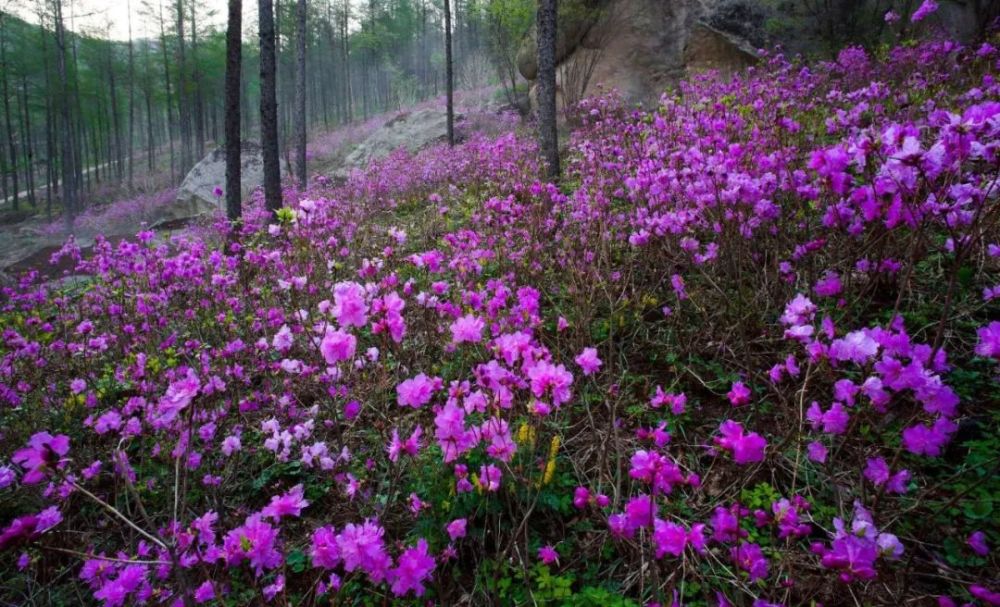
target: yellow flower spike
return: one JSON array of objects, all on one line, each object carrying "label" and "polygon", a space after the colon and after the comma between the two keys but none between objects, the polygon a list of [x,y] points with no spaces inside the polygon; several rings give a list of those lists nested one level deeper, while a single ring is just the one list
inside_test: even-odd
[{"label": "yellow flower spike", "polygon": [[558,452],[561,443],[561,439],[559,435],[555,435],[551,440],[550,445],[549,456],[550,461],[555,458]]},{"label": "yellow flower spike", "polygon": [[529,432],[529,428],[528,423],[522,422],[517,433],[516,442],[523,445],[527,442]]},{"label": "yellow flower spike", "polygon": [[548,460],[543,477],[542,482],[545,486],[551,482],[555,472],[556,466],[556,461],[554,458]]}]

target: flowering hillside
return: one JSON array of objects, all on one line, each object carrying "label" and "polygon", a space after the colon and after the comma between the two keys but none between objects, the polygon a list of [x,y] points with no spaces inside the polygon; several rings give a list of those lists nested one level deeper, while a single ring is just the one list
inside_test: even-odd
[{"label": "flowering hillside", "polygon": [[85,259],[70,242],[60,254],[93,280],[64,292],[25,279],[0,298],[0,429],[0,599],[9,604],[194,605],[815,605],[1000,605],[1000,368],[1000,52],[930,41],[874,56],[849,48],[834,62],[806,66],[776,57],[734,81],[699,78],[649,112],[629,111],[613,96],[586,101],[577,113],[562,184],[541,184],[536,145],[516,132],[390,157],[338,185],[319,176],[305,193],[289,190],[277,223],[266,221],[259,199],[238,233],[221,224],[157,244],[150,232],[113,246],[101,241]]}]

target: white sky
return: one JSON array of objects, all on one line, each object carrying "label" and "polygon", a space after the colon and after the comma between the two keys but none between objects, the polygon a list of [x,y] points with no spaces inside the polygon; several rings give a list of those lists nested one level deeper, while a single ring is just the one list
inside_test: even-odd
[{"label": "white sky", "polygon": [[[129,15],[131,11],[133,37],[138,38],[158,36],[159,25],[155,14],[151,16],[147,7],[143,7],[143,0],[65,0],[63,13],[67,29],[119,40],[128,40]],[[227,16],[227,0],[197,0],[199,4],[199,28],[211,25],[224,26]],[[32,22],[37,23],[36,4],[39,0],[0,0],[0,8],[11,11]],[[257,17],[257,0],[243,0],[243,32],[254,30]],[[162,2],[165,17],[172,22],[170,9],[174,0],[145,0],[157,14]]]}]

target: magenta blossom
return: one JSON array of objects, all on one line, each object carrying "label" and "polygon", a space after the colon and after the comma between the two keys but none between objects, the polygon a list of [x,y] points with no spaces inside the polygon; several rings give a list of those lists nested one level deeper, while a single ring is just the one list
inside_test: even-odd
[{"label": "magenta blossom", "polygon": [[400,406],[408,406],[414,408],[418,408],[430,402],[434,392],[438,387],[440,380],[430,378],[426,375],[421,373],[416,376],[406,380],[399,384],[396,389],[397,393],[397,401]]},{"label": "magenta blossom", "polygon": [[352,359],[355,353],[357,341],[355,336],[343,330],[339,329],[337,330],[327,331],[320,344],[320,351],[325,360],[328,365],[334,365],[338,362]]},{"label": "magenta blossom", "polygon": [[15,452],[12,458],[13,462],[23,467],[26,471],[22,479],[23,484],[35,484],[41,481],[46,477],[46,473],[53,468],[61,468],[64,464],[63,457],[67,455],[70,448],[69,437],[65,435],[59,435],[53,436],[47,432],[35,433],[29,440],[28,446]]},{"label": "magenta blossom", "polygon": [[745,464],[763,461],[767,443],[765,439],[755,432],[746,433],[741,424],[732,420],[725,420],[720,427],[720,436],[715,437],[714,441],[721,448],[732,452],[734,461],[739,464]]},{"label": "magenta blossom", "polygon": [[423,596],[425,591],[424,582],[429,579],[435,567],[434,557],[428,554],[428,545],[426,539],[420,538],[415,547],[408,548],[399,556],[397,566],[388,573],[392,592],[397,596],[403,596],[412,590],[416,596]]},{"label": "magenta blossom", "polygon": [[587,347],[578,355],[574,359],[578,366],[580,366],[585,376],[589,376],[597,372],[603,364],[599,357],[596,349],[592,347]]},{"label": "magenta blossom", "polygon": [[547,565],[558,562],[559,555],[556,549],[551,545],[546,545],[539,548],[538,553],[538,557],[542,562],[542,563]]},{"label": "magenta blossom", "polygon": [[464,342],[473,343],[479,343],[482,339],[482,332],[485,326],[484,321],[478,317],[472,314],[468,314],[459,318],[452,323],[450,327],[453,344],[459,344]]},{"label": "magenta blossom", "polygon": [[921,21],[929,15],[937,11],[939,7],[936,0],[924,0],[920,7],[911,15],[911,22],[915,23]]},{"label": "magenta blossom", "polygon": [[737,407],[744,405],[750,402],[751,391],[742,381],[733,382],[731,389],[728,393],[727,396],[732,406]]}]

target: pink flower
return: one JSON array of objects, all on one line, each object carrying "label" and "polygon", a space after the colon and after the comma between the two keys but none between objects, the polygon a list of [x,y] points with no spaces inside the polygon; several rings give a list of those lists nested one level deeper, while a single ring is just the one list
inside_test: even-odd
[{"label": "pink flower", "polygon": [[406,441],[401,440],[398,433],[398,429],[394,428],[391,440],[387,449],[390,461],[394,462],[398,461],[399,456],[404,453],[414,458],[418,454],[420,446],[420,440],[423,431],[421,426],[417,426]]},{"label": "pink flower", "polygon": [[165,427],[175,419],[179,413],[189,405],[201,389],[200,381],[192,369],[188,369],[186,375],[183,379],[170,383],[166,392],[159,400],[156,407],[156,412],[153,418],[154,427],[161,428]]},{"label": "pink flower", "polygon": [[319,568],[331,569],[337,566],[341,560],[334,527],[330,526],[324,526],[316,529],[312,534],[310,555],[311,555],[313,566]]},{"label": "pink flower", "polygon": [[979,340],[975,350],[976,354],[983,357],[1000,359],[1000,321],[994,321],[987,326],[978,328],[977,332]]},{"label": "pink flower", "polygon": [[864,331],[854,331],[832,342],[830,346],[830,355],[834,360],[845,361],[852,361],[858,364],[864,364],[873,358],[878,352],[879,344]]},{"label": "pink flower", "polygon": [[362,525],[347,524],[344,529],[337,537],[337,544],[344,563],[344,571],[351,572],[360,569],[366,572],[372,582],[378,583],[385,579],[392,564],[391,559],[386,553],[383,538],[384,530],[381,526],[367,519]]},{"label": "pink flower", "polygon": [[195,602],[199,604],[215,599],[215,590],[211,581],[207,580],[195,589],[194,598]]},{"label": "pink flower", "polygon": [[936,0],[924,0],[920,7],[911,15],[911,22],[915,23],[921,21],[927,16],[937,11],[939,7]]},{"label": "pink flower", "polygon": [[278,496],[273,496],[269,505],[261,511],[262,517],[266,518],[270,518],[277,521],[286,516],[290,516],[297,517],[301,515],[301,510],[309,505],[309,501],[304,498],[304,492],[303,485],[299,484],[292,488],[288,493]]},{"label": "pink flower", "polygon": [[397,567],[389,571],[389,577],[392,592],[397,596],[403,596],[412,590],[416,596],[422,596],[426,590],[423,584],[429,578],[435,567],[434,558],[428,554],[428,545],[426,539],[420,538],[415,547],[407,548],[399,557]]},{"label": "pink flower", "polygon": [[654,529],[652,539],[656,549],[655,554],[656,558],[661,558],[667,554],[677,557],[682,556],[688,541],[688,533],[682,525],[657,519],[654,522]]},{"label": "pink flower", "polygon": [[738,381],[732,384],[731,390],[728,392],[727,396],[733,407],[741,406],[750,402],[751,390],[745,386],[743,382]]},{"label": "pink flower", "polygon": [[546,545],[538,548],[538,557],[542,562],[542,563],[547,565],[558,562],[559,555],[556,549],[551,545]]},{"label": "pink flower", "polygon": [[574,507],[578,509],[582,509],[586,507],[590,498],[590,491],[585,487],[580,486],[575,488],[574,492],[573,503]]},{"label": "pink flower", "polygon": [[466,536],[467,524],[467,520],[463,518],[459,519],[456,519],[449,523],[446,527],[447,532],[451,540],[455,541]]},{"label": "pink flower", "polygon": [[669,406],[671,411],[675,415],[682,415],[685,411],[687,398],[684,393],[675,394],[671,393],[665,393],[661,386],[657,385],[653,396],[650,401],[650,406],[655,409],[659,408],[665,405]]},{"label": "pink flower", "polygon": [[569,401],[571,397],[570,387],[573,380],[572,374],[561,364],[557,366],[543,360],[535,363],[527,372],[532,393],[536,398],[541,398],[550,392],[552,404],[558,406]]},{"label": "pink flower", "polygon": [[479,343],[482,339],[482,332],[485,326],[484,321],[478,317],[472,314],[468,314],[457,319],[451,324],[450,328],[452,335],[452,342],[455,344],[466,342],[473,343]]},{"label": "pink flower", "polygon": [[967,538],[967,543],[975,553],[981,556],[987,556],[990,552],[986,539],[985,533],[981,531],[975,531]]},{"label": "pink flower", "polygon": [[812,461],[819,463],[825,463],[827,456],[827,449],[822,443],[815,441],[807,445],[808,458]]},{"label": "pink flower", "polygon": [[324,336],[320,344],[320,351],[325,360],[328,365],[334,365],[339,362],[351,359],[355,353],[357,341],[355,336],[340,329],[336,330],[328,330]]},{"label": "pink flower", "polygon": [[592,347],[588,347],[584,349],[582,353],[575,357],[575,361],[581,368],[585,376],[591,375],[597,372],[603,364],[599,357],[596,349]]},{"label": "pink flower", "polygon": [[814,288],[815,293],[821,297],[831,297],[840,293],[842,289],[840,278],[838,274],[834,272],[827,272],[821,280],[817,282]]},{"label": "pink flower", "polygon": [[288,351],[292,346],[294,342],[294,338],[290,328],[286,325],[283,325],[279,330],[272,340],[272,347],[278,351],[283,353]]},{"label": "pink flower", "polygon": [[428,403],[431,399],[435,390],[437,389],[437,384],[440,380],[432,379],[423,373],[421,373],[416,376],[406,380],[399,384],[396,389],[397,393],[397,401],[400,406],[409,406],[413,408],[418,408]]},{"label": "pink flower", "polygon": [[103,601],[105,607],[115,607],[123,605],[128,596],[135,592],[146,579],[147,571],[144,565],[132,564],[122,568],[114,579],[106,580],[94,594],[94,597]]},{"label": "pink flower", "polygon": [[744,543],[731,549],[731,557],[738,567],[748,572],[750,581],[767,578],[768,574],[768,563],[759,545],[752,543]]},{"label": "pink flower", "polygon": [[502,471],[496,466],[492,464],[481,466],[479,474],[479,481],[481,486],[488,492],[495,492],[500,488],[502,475]]},{"label": "pink flower", "polygon": [[957,429],[957,425],[953,422],[944,418],[940,418],[931,426],[918,424],[904,429],[902,436],[902,444],[909,451],[917,455],[924,455],[930,457],[935,457],[939,456],[943,447],[950,439],[951,434]]},{"label": "pink flower", "polygon": [[354,282],[339,282],[334,287],[334,304],[330,312],[342,327],[362,327],[366,325],[368,308],[365,299],[365,291],[363,286]]},{"label": "pink flower", "polygon": [[244,560],[248,560],[254,568],[256,577],[260,577],[266,569],[272,569],[281,565],[284,561],[281,553],[277,548],[277,542],[278,530],[262,520],[261,515],[253,515],[248,517],[243,525],[229,532],[224,541],[223,547],[228,566],[234,566],[239,564]]},{"label": "pink flower", "polygon": [[744,464],[763,461],[767,443],[765,439],[756,433],[745,433],[741,424],[732,420],[726,420],[720,426],[720,435],[714,439],[719,448],[732,451],[735,463]]},{"label": "pink flower", "polygon": [[27,470],[21,480],[25,484],[36,484],[44,479],[48,470],[55,466],[60,468],[64,465],[62,459],[69,451],[69,437],[65,435],[59,435],[53,436],[47,432],[35,433],[29,440],[28,446],[15,452],[11,460]]}]

